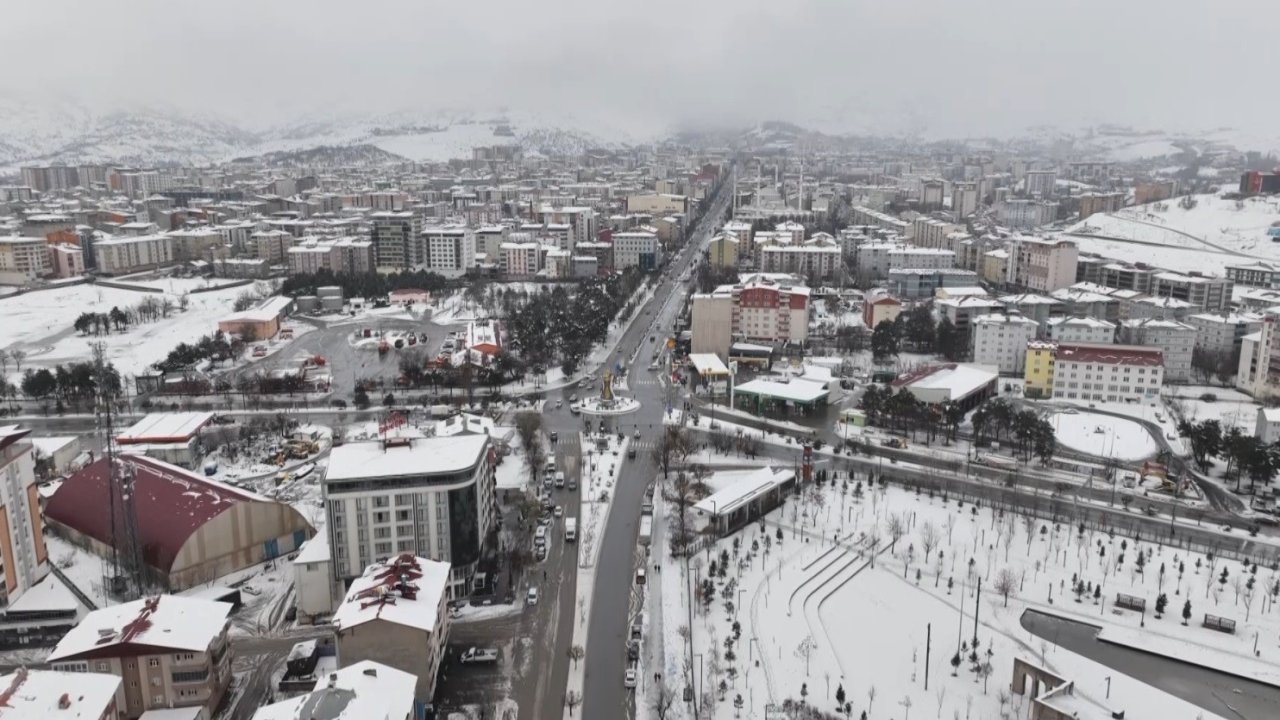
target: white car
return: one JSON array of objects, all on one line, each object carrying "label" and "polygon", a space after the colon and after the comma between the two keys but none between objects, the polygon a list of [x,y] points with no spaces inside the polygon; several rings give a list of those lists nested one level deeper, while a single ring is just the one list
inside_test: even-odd
[{"label": "white car", "polygon": [[637,673],[635,669],[626,669],[624,677],[624,686],[627,688],[635,688],[637,683]]},{"label": "white car", "polygon": [[563,508],[557,505],[554,509],[553,513],[556,518],[560,518],[563,517]]},{"label": "white car", "polygon": [[527,606],[537,606],[539,594],[537,587],[530,587],[527,593],[526,602]]}]

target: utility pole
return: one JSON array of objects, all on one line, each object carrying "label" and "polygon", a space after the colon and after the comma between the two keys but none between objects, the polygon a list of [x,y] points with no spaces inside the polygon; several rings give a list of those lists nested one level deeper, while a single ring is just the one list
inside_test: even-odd
[{"label": "utility pole", "polygon": [[928,688],[929,674],[929,667],[931,648],[931,623],[926,626],[926,654],[924,670],[924,689],[927,693]]},{"label": "utility pole", "polygon": [[974,641],[975,646],[974,651],[976,652],[978,633],[979,611],[982,579],[979,575],[977,585],[975,602],[974,625]]}]

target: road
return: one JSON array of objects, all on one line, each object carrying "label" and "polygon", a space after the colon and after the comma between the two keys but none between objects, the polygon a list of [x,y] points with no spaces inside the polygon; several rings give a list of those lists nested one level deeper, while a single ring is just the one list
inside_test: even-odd
[{"label": "road", "polygon": [[[618,354],[626,363],[633,355],[637,357],[628,378],[630,395],[642,404],[637,412],[617,418],[614,427],[623,432],[631,426],[641,430],[636,459],[623,464],[599,550],[586,649],[584,695],[580,715],[585,718],[622,718],[632,716],[633,693],[622,685],[626,662],[626,639],[631,621],[633,574],[643,493],[658,471],[650,451],[660,429],[667,399],[667,388],[657,380],[657,372],[647,370],[647,358],[657,344],[649,342],[649,336],[665,337],[682,305],[684,290],[679,277],[696,261],[727,209],[730,193],[721,191],[678,256],[672,259],[662,281],[642,312],[650,312],[651,323],[636,321],[619,342]],[[553,427],[581,428],[582,420],[557,412],[547,416]],[[559,717],[560,711],[539,716],[543,718]],[[721,187],[732,187],[732,175]]]}]

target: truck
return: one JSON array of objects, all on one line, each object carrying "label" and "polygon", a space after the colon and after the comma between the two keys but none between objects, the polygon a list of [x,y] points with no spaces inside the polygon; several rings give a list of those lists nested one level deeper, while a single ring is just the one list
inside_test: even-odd
[{"label": "truck", "polygon": [[641,546],[650,546],[652,539],[652,515],[641,515],[638,541]]},{"label": "truck", "polygon": [[904,439],[896,437],[889,437],[881,441],[881,445],[886,447],[898,449],[906,449],[907,445],[906,441]]},{"label": "truck", "polygon": [[499,653],[496,649],[471,647],[462,653],[460,660],[462,664],[483,664],[496,663],[499,657]]},{"label": "truck", "polygon": [[576,536],[577,518],[570,517],[565,519],[565,542],[576,542]]},{"label": "truck", "polygon": [[973,461],[974,464],[983,465],[995,468],[1011,470],[1017,468],[1017,463],[1014,459],[1002,456],[991,454],[978,454]]}]

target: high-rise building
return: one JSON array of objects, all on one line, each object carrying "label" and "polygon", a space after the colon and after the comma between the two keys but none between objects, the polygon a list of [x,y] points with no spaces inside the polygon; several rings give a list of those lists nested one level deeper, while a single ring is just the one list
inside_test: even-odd
[{"label": "high-rise building", "polygon": [[15,425],[0,426],[0,560],[3,583],[0,605],[7,605],[41,580],[49,571],[34,469],[33,445],[27,437],[31,431]]},{"label": "high-rise building", "polygon": [[421,233],[421,219],[412,212],[383,211],[373,213],[369,216],[371,223],[371,236],[378,270],[385,272],[419,269],[425,269],[427,262],[427,253],[426,244]]}]

